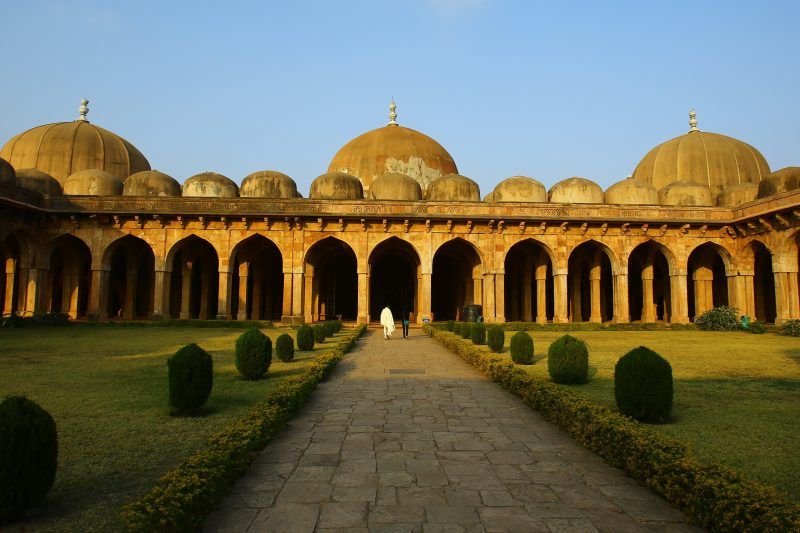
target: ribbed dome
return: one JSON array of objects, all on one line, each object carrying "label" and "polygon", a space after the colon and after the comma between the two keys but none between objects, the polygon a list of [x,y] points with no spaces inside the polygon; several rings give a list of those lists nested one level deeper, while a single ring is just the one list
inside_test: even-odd
[{"label": "ribbed dome", "polygon": [[478,184],[469,178],[458,174],[449,174],[433,181],[428,188],[425,197],[426,200],[433,201],[465,201],[480,202],[480,190]]},{"label": "ribbed dome", "polygon": [[0,158],[0,183],[5,183],[11,185],[16,185],[17,183],[13,166],[4,159]]},{"label": "ribbed dome", "polygon": [[83,119],[67,122],[54,123],[35,127],[14,137],[5,144],[0,152],[0,157],[4,158],[16,168],[36,168],[56,178],[63,185],[66,178],[76,172],[88,169],[99,169],[107,171],[123,181],[131,174],[150,169],[150,165],[141,152],[125,139],[85,120],[86,108],[82,113]]},{"label": "ribbed dome", "polygon": [[601,187],[595,183],[587,179],[579,177],[571,177],[557,183],[550,189],[548,197],[550,202],[559,203],[604,203],[604,196]]},{"label": "ribbed dome", "polygon": [[448,152],[435,140],[415,130],[397,125],[395,121],[394,104],[391,105],[390,125],[369,131],[351,140],[335,154],[329,166],[328,172],[341,171],[356,176],[367,191],[378,176],[391,172],[403,173],[415,179],[421,186],[424,192],[433,180],[447,174],[458,172],[455,162]]},{"label": "ribbed dome", "polygon": [[362,183],[354,176],[343,172],[329,172],[319,176],[312,182],[310,190],[309,198],[314,199],[364,199]]},{"label": "ribbed dome", "polygon": [[410,201],[417,201],[422,199],[422,192],[421,187],[417,181],[410,177],[404,174],[393,172],[380,176],[372,182],[369,192],[370,197],[374,199],[385,200]]},{"label": "ribbed dome", "polygon": [[113,174],[99,169],[87,169],[70,174],[64,181],[63,186],[63,194],[68,195],[111,196],[117,196],[122,194],[123,188],[123,182]]},{"label": "ribbed dome", "polygon": [[245,177],[240,188],[240,196],[245,197],[280,198],[298,198],[296,182],[287,175],[280,172],[267,170],[254,172]]},{"label": "ribbed dome", "polygon": [[798,189],[800,189],[800,167],[787,167],[776,171],[768,175],[759,183],[758,198],[764,198]]},{"label": "ribbed dome", "polygon": [[659,204],[663,205],[678,206],[714,206],[714,196],[711,190],[708,186],[693,182],[679,181],[670,184],[659,190]]},{"label": "ribbed dome", "polygon": [[491,191],[483,197],[482,202],[486,202],[489,203],[494,202],[494,191]]},{"label": "ribbed dome", "polygon": [[761,153],[749,144],[721,134],[702,132],[697,129],[694,115],[690,113],[692,128],[688,133],[665,142],[652,149],[640,162],[633,173],[633,178],[649,183],[660,189],[672,183],[680,181],[690,181],[709,186],[714,196],[718,195],[726,186],[737,183],[753,182],[757,183],[770,173],[769,166]]},{"label": "ribbed dome", "polygon": [[181,186],[175,179],[168,175],[155,170],[150,170],[133,174],[126,179],[124,183],[123,195],[130,196],[181,196]]},{"label": "ribbed dome", "polygon": [[27,190],[43,194],[55,196],[63,194],[62,187],[60,183],[53,177],[37,169],[20,169],[16,171],[16,176],[19,186]]},{"label": "ribbed dome", "polygon": [[718,195],[716,202],[718,206],[735,207],[754,200],[757,198],[759,186],[758,184],[748,182],[729,185]]},{"label": "ribbed dome", "polygon": [[543,184],[536,180],[525,176],[514,176],[500,182],[495,188],[492,194],[490,201],[497,202],[547,202],[547,192]]},{"label": "ribbed dome", "polygon": [[209,197],[230,198],[239,196],[239,191],[237,185],[230,179],[220,174],[212,172],[205,172],[190,177],[184,183],[182,187],[182,195],[188,197]]},{"label": "ribbed dome", "polygon": [[629,178],[616,183],[607,189],[604,194],[604,200],[606,204],[654,205],[658,205],[659,201],[657,188],[648,183],[631,178]]}]

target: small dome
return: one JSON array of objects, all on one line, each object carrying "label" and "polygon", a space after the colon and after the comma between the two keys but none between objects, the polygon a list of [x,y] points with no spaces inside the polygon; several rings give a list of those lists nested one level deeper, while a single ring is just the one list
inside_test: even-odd
[{"label": "small dome", "polygon": [[310,190],[309,198],[314,199],[364,199],[362,183],[355,176],[342,172],[329,172],[319,176],[312,182]]},{"label": "small dome", "polygon": [[328,172],[344,172],[355,176],[362,182],[364,189],[369,190],[374,180],[387,173],[394,172],[406,174],[418,182],[424,192],[432,181],[445,175],[458,172],[453,158],[437,141],[418,131],[397,125],[395,107],[393,102],[390,106],[390,121],[388,125],[365,133],[351,140],[336,153],[329,166]]},{"label": "small dome", "polygon": [[499,183],[495,188],[492,194],[492,201],[497,202],[547,202],[547,192],[543,184],[536,180],[525,176],[514,176]]},{"label": "small dome", "polygon": [[27,190],[46,195],[56,196],[63,194],[61,184],[53,177],[37,169],[20,169],[16,171],[16,176],[19,186]]},{"label": "small dome", "polygon": [[13,166],[4,159],[0,158],[0,183],[3,183],[11,185],[16,185],[17,183]]},{"label": "small dome", "polygon": [[604,198],[606,204],[654,205],[658,205],[659,201],[658,193],[658,189],[650,184],[631,177],[614,184],[605,191]]},{"label": "small dome", "polygon": [[714,199],[712,191],[708,186],[693,182],[679,181],[670,184],[659,190],[659,201],[660,205],[678,206],[714,206]]},{"label": "small dome", "polygon": [[604,196],[601,187],[595,183],[587,179],[579,177],[571,177],[555,184],[550,190],[548,196],[550,202],[559,203],[593,203],[602,204],[604,201]]},{"label": "small dome", "polygon": [[758,198],[763,198],[795,190],[800,188],[800,167],[788,167],[775,171],[768,175],[759,183]]},{"label": "small dome", "polygon": [[494,191],[491,191],[483,197],[482,202],[490,203],[494,202]]},{"label": "small dome", "polygon": [[67,177],[81,170],[94,169],[105,170],[123,181],[131,174],[150,169],[150,165],[142,153],[128,141],[114,133],[89,122],[86,118],[88,101],[84,100],[81,105],[79,118],[71,122],[63,122],[48,124],[32,128],[10,139],[0,150],[0,157],[4,158],[16,168],[36,168],[54,177],[63,185]]},{"label": "small dome", "polygon": [[267,170],[254,172],[245,177],[240,188],[240,196],[245,197],[280,198],[298,198],[296,182],[287,175],[280,172]]},{"label": "small dome", "polygon": [[770,172],[769,166],[761,153],[751,145],[731,137],[699,130],[693,110],[690,114],[690,132],[658,145],[645,155],[634,171],[634,178],[651,184],[660,189],[674,182],[687,181],[703,184],[710,187],[713,196],[717,195],[727,186],[736,183],[752,182],[757,183]]},{"label": "small dome", "polygon": [[420,184],[415,180],[409,176],[401,173],[391,172],[378,177],[373,181],[369,191],[369,196],[374,199],[383,200],[412,201],[417,201],[422,200],[422,192]]},{"label": "small dome", "polygon": [[109,196],[117,196],[122,194],[123,190],[123,182],[113,174],[99,169],[86,169],[74,173],[68,176],[64,182],[63,187],[63,194],[68,195]]},{"label": "small dome", "polygon": [[755,200],[758,194],[759,185],[755,183],[748,182],[729,185],[717,196],[717,206],[735,207]]},{"label": "small dome", "polygon": [[463,201],[480,202],[480,190],[478,184],[470,178],[457,174],[448,174],[431,182],[427,190],[425,198],[430,201]]},{"label": "small dome", "polygon": [[220,174],[212,172],[205,172],[190,177],[184,183],[182,187],[182,195],[186,197],[209,197],[228,198],[239,197],[239,192],[237,185],[230,179]]},{"label": "small dome", "polygon": [[161,172],[153,170],[139,172],[133,174],[126,179],[124,183],[123,195],[128,196],[181,196],[181,185],[172,177]]}]

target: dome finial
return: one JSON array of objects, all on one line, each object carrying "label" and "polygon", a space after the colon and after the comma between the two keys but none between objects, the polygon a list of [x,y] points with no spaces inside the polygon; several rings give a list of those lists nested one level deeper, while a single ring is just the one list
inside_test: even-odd
[{"label": "dome finial", "polygon": [[88,105],[89,101],[85,98],[81,100],[81,104],[79,108],[79,113],[80,115],[77,120],[82,121],[88,122],[88,119],[86,117],[89,111]]},{"label": "dome finial", "polygon": [[699,131],[697,124],[696,113],[694,109],[690,109],[689,114],[689,119],[690,131]]},{"label": "dome finial", "polygon": [[397,116],[396,110],[396,106],[394,101],[393,97],[389,106],[390,111],[389,114],[389,120],[390,118],[388,125],[392,125],[397,126],[398,124],[396,120]]}]

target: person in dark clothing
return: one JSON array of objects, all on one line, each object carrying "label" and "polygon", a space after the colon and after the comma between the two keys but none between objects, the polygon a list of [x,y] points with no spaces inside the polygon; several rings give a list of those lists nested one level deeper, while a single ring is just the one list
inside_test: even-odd
[{"label": "person in dark clothing", "polygon": [[403,338],[407,340],[408,339],[409,331],[410,320],[409,313],[410,315],[410,310],[408,305],[404,304],[401,309],[401,316],[403,332]]}]

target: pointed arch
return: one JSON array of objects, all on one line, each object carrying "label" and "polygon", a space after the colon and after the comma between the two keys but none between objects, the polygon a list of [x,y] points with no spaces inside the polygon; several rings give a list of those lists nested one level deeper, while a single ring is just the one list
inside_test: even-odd
[{"label": "pointed arch", "polygon": [[732,258],[727,249],[712,241],[707,241],[694,247],[688,257],[687,296],[689,316],[693,319],[712,308],[721,305],[729,305],[729,298],[728,273],[732,271]]},{"label": "pointed arch", "polygon": [[355,320],[358,314],[358,280],[356,255],[349,243],[332,236],[328,236],[316,242],[307,249],[304,259],[304,314],[307,322],[339,318],[346,320]]},{"label": "pointed arch", "polygon": [[482,257],[474,244],[460,237],[456,237],[445,242],[436,248],[433,256],[432,267],[432,287],[431,292],[432,312],[435,320],[461,319],[464,305],[481,304],[482,300],[484,266]]},{"label": "pointed arch", "polygon": [[103,271],[108,273],[107,283],[102,284],[107,292],[101,300],[101,306],[106,307],[100,310],[102,317],[121,318],[128,320],[150,317],[153,311],[153,298],[155,270],[155,254],[149,243],[141,238],[128,234],[113,241],[105,248],[102,259]]},{"label": "pointed arch", "polygon": [[395,317],[408,316],[412,312],[416,318],[420,311],[419,305],[421,300],[420,293],[422,272],[420,255],[414,246],[409,242],[396,236],[391,236],[376,244],[372,249],[368,257],[369,273],[369,311],[372,318],[377,319],[383,306],[388,306]]},{"label": "pointed arch", "polygon": [[568,260],[568,305],[569,315],[572,322],[588,321],[595,322],[602,322],[612,320],[615,316],[615,288],[614,277],[618,269],[615,255],[607,245],[592,239],[575,246],[570,252]]},{"label": "pointed arch", "polygon": [[51,240],[47,248],[49,252],[46,256],[48,264],[47,284],[48,290],[44,292],[47,302],[45,307],[48,311],[65,313],[72,319],[85,317],[88,309],[92,259],[91,250],[85,241],[72,234],[62,234]]},{"label": "pointed arch", "polygon": [[519,241],[509,248],[504,259],[505,318],[509,321],[518,321],[546,323],[554,318],[554,280],[553,276],[555,257],[550,248],[540,241],[528,237]]},{"label": "pointed arch", "polygon": [[167,252],[164,269],[169,272],[169,286],[167,291],[169,315],[175,318],[188,319],[192,318],[209,319],[216,317],[218,313],[219,275],[219,258],[216,248],[208,241],[194,234],[183,238],[174,243]]},{"label": "pointed arch", "polygon": [[675,271],[675,258],[669,249],[661,243],[652,239],[648,239],[635,247],[628,256],[628,293],[630,320],[643,322],[670,321],[672,316],[672,289],[671,285],[672,275]]},{"label": "pointed arch", "polygon": [[283,255],[274,241],[260,234],[255,234],[247,237],[236,244],[231,252],[229,263],[233,275],[231,297],[231,315],[240,320],[250,319],[255,320],[277,320],[281,319],[284,286]]}]

